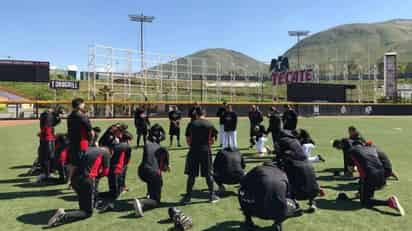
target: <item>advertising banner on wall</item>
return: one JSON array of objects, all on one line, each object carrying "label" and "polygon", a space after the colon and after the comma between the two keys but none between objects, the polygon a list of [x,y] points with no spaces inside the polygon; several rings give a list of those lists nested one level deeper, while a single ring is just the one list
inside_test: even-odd
[{"label": "advertising banner on wall", "polygon": [[312,81],[314,77],[313,76],[313,71],[312,69],[308,69],[306,70],[291,71],[285,72],[272,72],[272,79],[273,85],[281,85],[293,83],[300,83],[310,81]]}]

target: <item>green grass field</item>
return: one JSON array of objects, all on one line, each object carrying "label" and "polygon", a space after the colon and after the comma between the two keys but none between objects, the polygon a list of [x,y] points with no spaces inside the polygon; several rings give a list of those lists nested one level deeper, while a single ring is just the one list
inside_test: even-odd
[{"label": "green grass field", "polygon": [[[284,224],[284,230],[314,230],[318,231],[339,230],[379,230],[404,231],[412,227],[412,218],[408,212],[412,211],[412,180],[409,178],[412,174],[411,162],[412,138],[412,117],[365,117],[361,118],[355,117],[308,118],[300,119],[300,127],[309,129],[318,146],[316,152],[323,154],[327,161],[316,165],[320,185],[326,189],[326,197],[317,200],[319,210],[315,213],[288,220]],[[129,203],[132,198],[146,196],[146,186],[137,177],[136,171],[142,155],[142,149],[133,149],[132,159],[126,181],[131,191],[122,194],[116,206],[116,211],[103,214],[95,214],[89,219],[55,228],[55,230],[136,230],[158,231],[171,229],[172,224],[166,223],[168,206],[178,206],[184,213],[193,217],[194,226],[192,230],[243,230],[241,223],[243,219],[235,194],[237,187],[226,188],[234,195],[223,198],[216,204],[207,204],[207,188],[203,179],[198,179],[195,186],[196,192],[191,205],[181,206],[177,204],[185,190],[184,162],[187,149],[175,150],[171,148],[172,172],[164,175],[164,186],[162,198],[165,207],[146,212],[144,218],[135,218],[132,212],[132,207]],[[36,155],[38,124],[0,127],[1,140],[0,147],[0,212],[1,230],[39,230],[43,228],[56,208],[74,209],[78,207],[75,194],[64,186],[39,186],[34,183],[35,177],[24,177],[20,175],[26,173]],[[385,198],[393,194],[397,195],[406,211],[406,217],[400,217],[387,208],[378,208],[379,210],[362,209],[357,201],[345,202],[335,200],[338,192],[344,192],[354,195],[356,188],[356,181],[349,181],[332,177],[332,173],[325,171],[330,168],[338,168],[342,166],[342,154],[330,147],[330,139],[346,136],[346,128],[351,125],[357,126],[366,138],[371,139],[390,155],[394,168],[402,178],[399,182],[389,181],[387,186],[375,195],[379,198]],[[238,130],[238,141],[242,150],[246,157],[249,169],[265,160],[255,156],[254,150],[248,148],[248,122],[242,118]],[[264,230],[270,230],[271,222],[255,219],[256,223]],[[114,121],[93,121],[94,125],[105,127]],[[100,186],[100,192],[108,187],[105,179]],[[65,122],[56,129],[61,132],[65,130]],[[166,125],[166,120],[159,120],[162,125]],[[128,120],[128,125],[132,128],[132,121]],[[301,202],[302,207],[306,207],[306,202]],[[168,146],[168,140],[162,144]]]}]

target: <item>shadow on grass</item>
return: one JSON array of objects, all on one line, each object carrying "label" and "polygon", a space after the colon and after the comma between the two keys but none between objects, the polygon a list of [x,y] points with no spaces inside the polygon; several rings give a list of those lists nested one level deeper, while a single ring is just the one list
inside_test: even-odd
[{"label": "shadow on grass", "polygon": [[20,165],[18,166],[13,166],[8,169],[12,169],[10,170],[14,169],[28,169],[32,167],[32,165]]},{"label": "shadow on grass", "polygon": [[16,220],[22,223],[32,225],[41,225],[46,226],[48,222],[48,221],[53,215],[56,211],[54,208],[53,210],[49,210],[31,213],[22,215],[17,217]]},{"label": "shadow on grass", "polygon": [[23,183],[30,182],[30,179],[28,178],[18,178],[16,179],[12,179],[0,180],[0,184],[8,184]]},{"label": "shadow on grass", "polygon": [[315,201],[318,208],[328,210],[347,211],[351,211],[363,209],[360,203],[352,200],[333,200],[319,199]]},{"label": "shadow on grass", "polygon": [[1,192],[0,195],[0,200],[5,200],[22,198],[37,197],[45,197],[61,195],[65,194],[67,194],[58,189],[55,190],[51,190],[37,191],[29,191],[9,192]]},{"label": "shadow on grass", "polygon": [[[251,230],[251,229],[245,226],[243,222],[237,221],[228,221],[220,223],[219,223],[209,228],[203,230],[206,231],[242,231]],[[269,231],[273,230],[273,227],[271,226],[267,226],[269,227],[256,227],[256,229],[252,229],[252,230]]]},{"label": "shadow on grass", "polygon": [[359,184],[354,182],[350,182],[352,183],[344,184],[339,184],[335,186],[323,186],[323,188],[330,189],[337,191],[355,191],[359,189]]},{"label": "shadow on grass", "polygon": [[188,150],[188,147],[168,147],[167,149],[170,151],[175,151],[184,150]]},{"label": "shadow on grass", "polygon": [[392,212],[385,211],[377,208],[370,208],[370,210],[375,211],[384,215],[397,216],[401,216],[400,214]]},{"label": "shadow on grass", "polygon": [[353,181],[359,179],[356,177],[349,177],[341,176],[325,175],[321,175],[323,176],[319,176],[318,175],[317,180],[322,181]]},{"label": "shadow on grass", "polygon": [[14,187],[25,188],[40,188],[50,186],[62,185],[65,183],[58,181],[60,180],[53,178],[55,179],[50,179],[47,181],[39,183],[35,182],[27,182],[13,185]]},{"label": "shadow on grass", "polygon": [[68,195],[59,197],[61,199],[65,201],[72,202],[78,201],[78,196],[76,195]]}]

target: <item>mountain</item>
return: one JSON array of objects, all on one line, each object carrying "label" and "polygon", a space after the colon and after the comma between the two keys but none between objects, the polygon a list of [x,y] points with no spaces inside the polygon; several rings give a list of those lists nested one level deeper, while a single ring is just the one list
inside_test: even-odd
[{"label": "mountain", "polygon": [[230,72],[234,72],[240,75],[256,75],[256,73],[268,74],[269,70],[269,65],[254,59],[242,53],[233,50],[221,48],[214,48],[212,49],[204,49],[184,57],[150,68],[150,71],[161,69],[166,75],[172,75],[172,70],[177,67],[179,74],[179,78],[189,72],[191,67],[193,75],[197,75],[202,72],[204,66],[205,67],[204,71],[212,75],[216,74],[219,67],[222,70],[219,72],[223,75],[229,75]]},{"label": "mountain", "polygon": [[287,51],[284,55],[288,57],[291,63],[296,63],[297,51],[297,47],[300,46],[300,51],[302,63],[307,64],[323,64],[341,62],[361,64],[366,66],[368,62],[368,56],[371,63],[376,63],[383,62],[383,56],[385,52],[394,51],[398,53],[398,61],[404,63],[412,62],[412,20],[406,19],[396,19],[378,23],[363,23],[342,25],[314,34],[303,39],[297,44]]}]

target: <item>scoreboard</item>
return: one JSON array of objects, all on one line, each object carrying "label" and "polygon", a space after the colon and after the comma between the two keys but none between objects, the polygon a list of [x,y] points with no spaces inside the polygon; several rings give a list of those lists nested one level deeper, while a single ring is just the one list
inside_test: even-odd
[{"label": "scoreboard", "polygon": [[0,81],[5,81],[28,82],[49,82],[49,67],[50,66],[49,62],[32,61],[14,60],[0,60]]}]

